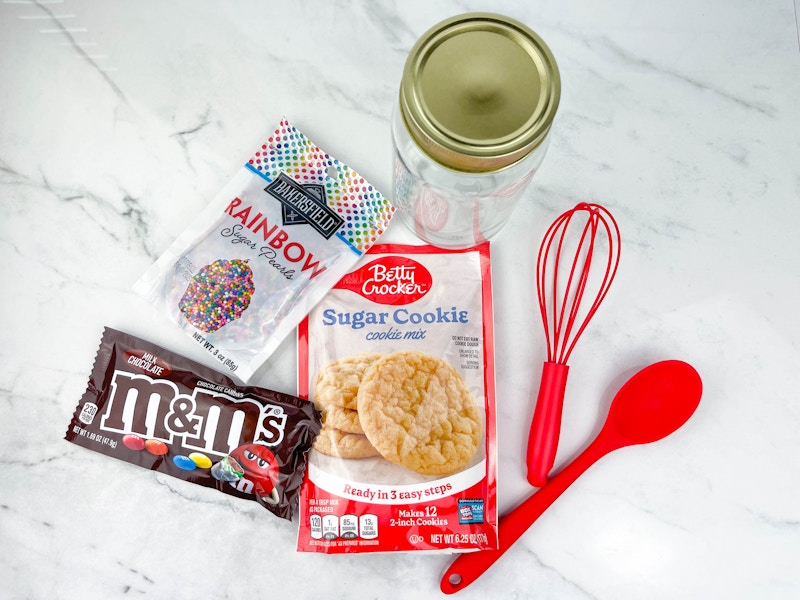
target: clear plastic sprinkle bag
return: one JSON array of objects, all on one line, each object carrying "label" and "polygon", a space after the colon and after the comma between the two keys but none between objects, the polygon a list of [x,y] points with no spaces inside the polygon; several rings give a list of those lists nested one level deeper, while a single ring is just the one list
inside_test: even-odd
[{"label": "clear plastic sprinkle bag", "polygon": [[133,287],[160,309],[213,357],[209,363],[245,382],[320,299],[361,257],[387,228],[395,209],[373,186],[345,164],[321,150],[284,118],[272,135],[226,185],[192,225],[185,230]]}]

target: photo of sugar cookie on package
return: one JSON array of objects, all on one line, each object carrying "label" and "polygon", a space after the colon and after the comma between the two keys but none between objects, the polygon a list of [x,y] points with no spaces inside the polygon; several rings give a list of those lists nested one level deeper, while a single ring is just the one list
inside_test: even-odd
[{"label": "photo of sugar cookie on package", "polygon": [[160,309],[205,351],[206,363],[245,382],[329,289],[350,270],[387,227],[394,210],[390,203],[354,170],[319,148],[285,118],[269,137],[204,210],[138,281],[133,288]]},{"label": "photo of sugar cookie on package", "polygon": [[430,246],[376,245],[321,301],[299,326],[299,396],[310,399],[322,413],[323,426],[309,455],[309,467],[301,495],[298,550],[311,552],[462,551],[497,548],[494,366],[490,255],[488,242],[467,250],[444,250]]}]

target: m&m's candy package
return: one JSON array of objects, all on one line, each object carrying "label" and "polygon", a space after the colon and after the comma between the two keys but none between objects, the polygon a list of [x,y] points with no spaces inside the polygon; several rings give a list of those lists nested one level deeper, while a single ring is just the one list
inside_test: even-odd
[{"label": "m&m's candy package", "polygon": [[151,301],[207,352],[208,362],[244,383],[335,283],[348,272],[386,229],[395,210],[388,201],[356,172],[315,145],[303,134],[285,119],[191,225],[138,281],[133,289]]},{"label": "m&m's candy package", "polygon": [[238,386],[225,375],[136,337],[110,328],[105,328],[86,390],[77,406],[65,436],[69,442],[112,457],[241,498],[254,500],[279,517],[291,520],[296,510],[307,464],[307,454],[321,428],[320,414],[311,403],[294,396],[254,386]]}]

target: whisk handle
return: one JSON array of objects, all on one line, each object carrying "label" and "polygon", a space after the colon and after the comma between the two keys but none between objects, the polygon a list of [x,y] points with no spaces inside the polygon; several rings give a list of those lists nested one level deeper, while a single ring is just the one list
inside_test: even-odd
[{"label": "whisk handle", "polygon": [[560,432],[562,411],[569,366],[548,361],[543,364],[541,381],[528,440],[527,453],[527,478],[530,484],[537,487],[543,487],[547,482],[548,475],[554,464]]}]

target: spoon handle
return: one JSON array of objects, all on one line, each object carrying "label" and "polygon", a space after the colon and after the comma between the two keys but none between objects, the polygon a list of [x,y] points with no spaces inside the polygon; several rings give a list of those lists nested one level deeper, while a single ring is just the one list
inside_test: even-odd
[{"label": "spoon handle", "polygon": [[549,482],[508,513],[500,518],[498,527],[499,533],[499,548],[495,550],[487,550],[460,554],[450,565],[442,577],[440,584],[441,591],[447,594],[452,594],[468,586],[476,580],[498,560],[569,486],[595,462],[612,449],[601,434],[575,459],[556,475],[550,478]]}]

